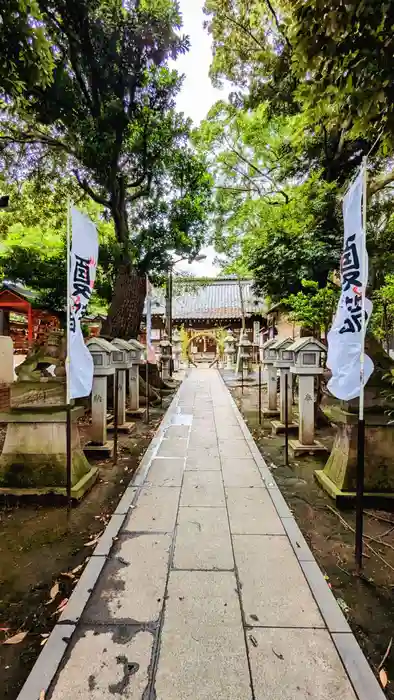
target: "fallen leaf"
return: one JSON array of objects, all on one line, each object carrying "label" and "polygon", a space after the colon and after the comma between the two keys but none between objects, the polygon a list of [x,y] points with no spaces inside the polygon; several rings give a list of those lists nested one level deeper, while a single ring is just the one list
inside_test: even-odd
[{"label": "fallen leaf", "polygon": [[71,571],[69,572],[61,572],[60,575],[61,578],[68,579],[72,581],[74,581],[75,577],[74,573]]},{"label": "fallen leaf", "polygon": [[54,600],[57,596],[60,590],[58,582],[56,582],[53,586],[50,591],[50,598],[46,605],[48,605],[54,601]]},{"label": "fallen leaf", "polygon": [[382,687],[384,688],[387,686],[388,680],[387,674],[385,670],[385,669],[382,668],[379,673],[379,676]]},{"label": "fallen leaf", "polygon": [[58,614],[62,612],[66,606],[68,602],[68,598],[66,598],[62,600],[58,607],[53,614],[54,615]]},{"label": "fallen leaf", "polygon": [[103,533],[103,531],[99,532],[94,538],[84,544],[84,546],[93,546],[96,544]]},{"label": "fallen leaf", "polygon": [[20,632],[7,639],[2,643],[5,645],[12,645],[21,643],[26,637],[28,634],[28,632]]},{"label": "fallen leaf", "polygon": [[80,572],[83,569],[84,565],[85,564],[80,564],[80,565],[74,568],[70,573],[74,575]]},{"label": "fallen leaf", "polygon": [[46,694],[44,690],[42,690],[39,697],[39,700],[45,700],[45,694]]}]

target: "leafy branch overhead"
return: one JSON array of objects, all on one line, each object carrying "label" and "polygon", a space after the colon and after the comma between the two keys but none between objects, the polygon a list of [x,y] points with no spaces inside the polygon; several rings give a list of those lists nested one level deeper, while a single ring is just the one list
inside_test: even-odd
[{"label": "leafy branch overhead", "polygon": [[[189,41],[181,32],[181,18],[174,0],[37,0],[32,6],[13,0],[18,6],[18,40],[22,49],[14,70],[19,79],[1,82],[0,148],[3,168],[20,179],[22,162],[25,174],[48,174],[49,164],[54,161],[75,178],[81,191],[107,210],[113,219],[117,243],[118,275],[109,314],[109,330],[128,337],[135,334],[142,314],[143,277],[147,269],[162,268],[170,262],[169,251],[179,251],[192,258],[198,251],[203,241],[211,187],[204,160],[194,152],[189,142],[191,123],[175,110],[175,100],[183,80],[168,62],[188,50]],[[12,14],[0,9],[0,59],[11,60],[4,43],[12,31]],[[26,70],[26,62],[33,52],[36,62],[35,70]],[[135,300],[133,309],[125,299],[126,291]]]}]

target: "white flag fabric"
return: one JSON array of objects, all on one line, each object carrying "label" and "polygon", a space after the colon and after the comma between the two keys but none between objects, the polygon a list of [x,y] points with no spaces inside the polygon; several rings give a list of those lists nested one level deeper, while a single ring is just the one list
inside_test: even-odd
[{"label": "white flag fabric", "polygon": [[81,327],[81,319],[85,314],[93,289],[96,276],[98,253],[98,237],[96,227],[90,219],[73,207],[71,211],[72,231],[72,240],[70,260],[70,288],[69,292],[70,316],[69,345],[69,375],[70,397],[72,399],[88,396],[91,392],[93,379],[93,362],[91,354],[85,344]]},{"label": "white flag fabric", "polygon": [[[332,377],[328,383],[328,389],[336,397],[342,400],[351,400],[360,395],[361,384],[360,371],[361,367],[362,321],[362,288],[365,292],[368,281],[368,258],[365,248],[365,237],[363,229],[362,212],[363,184],[364,170],[362,168],[343,200],[344,234],[344,246],[341,262],[341,294],[335,318],[328,336],[327,366],[332,370]],[[365,354],[364,359],[364,384],[368,381],[374,369],[373,361]],[[370,318],[373,306],[369,299],[365,299],[366,326]],[[365,270],[362,270],[362,258],[365,253]]]}]

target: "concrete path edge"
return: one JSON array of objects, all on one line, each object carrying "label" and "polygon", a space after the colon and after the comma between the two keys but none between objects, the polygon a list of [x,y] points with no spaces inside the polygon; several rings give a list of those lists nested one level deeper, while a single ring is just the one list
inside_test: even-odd
[{"label": "concrete path edge", "polygon": [[178,389],[142,459],[131,481],[123,494],[88,563],[70,598],[66,607],[50,635],[44,647],[36,661],[19,694],[17,700],[39,700],[42,690],[46,694],[53,681],[70,644],[80,618],[91,596],[110,553],[113,544],[123,524],[129,508],[136,503],[152,462],[158,450],[167,427],[171,424],[173,416],[177,411],[179,393]]},{"label": "concrete path edge", "polygon": [[[265,484],[274,506],[281,520],[292,547],[299,561],[305,577],[347,674],[355,692],[358,700],[385,700],[386,696],[380,686],[372,671],[368,662],[323,575],[297,524],[295,519],[280,491],[274,477],[268,467],[255,442],[251,433],[230,392],[229,393],[231,403],[240,427]],[[224,384],[224,379],[219,372]]]}]

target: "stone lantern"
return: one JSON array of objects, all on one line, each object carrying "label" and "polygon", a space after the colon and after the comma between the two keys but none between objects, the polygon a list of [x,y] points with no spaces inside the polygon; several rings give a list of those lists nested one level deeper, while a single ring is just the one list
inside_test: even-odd
[{"label": "stone lantern", "polygon": [[326,448],[320,443],[315,440],[314,389],[315,377],[324,372],[321,366],[321,355],[326,352],[326,347],[318,340],[312,337],[305,338],[300,338],[291,345],[288,349],[294,353],[294,365],[290,370],[292,374],[298,376],[299,398],[299,435],[298,440],[291,440],[289,444],[292,451],[295,456],[305,453],[326,452]]},{"label": "stone lantern", "polygon": [[274,337],[264,342],[261,348],[261,355],[262,362],[267,373],[268,409],[263,410],[262,415],[266,418],[275,418],[279,416],[279,412],[277,408],[277,378],[278,372],[277,368],[274,364],[277,358],[277,353],[273,346],[277,341]]},{"label": "stone lantern", "polygon": [[231,329],[228,332],[228,334],[224,340],[224,351],[226,366],[226,370],[232,370],[235,364],[236,344],[236,340]]},{"label": "stone lantern", "polygon": [[110,343],[104,339],[99,337],[92,337],[85,343],[92,356],[94,368],[92,391],[91,409],[92,415],[92,422],[90,434],[92,439],[84,448],[84,453],[111,456],[113,451],[113,443],[107,441],[107,389],[108,377],[115,375],[115,368],[112,361],[112,355],[116,348]]},{"label": "stone lantern", "polygon": [[[118,404],[117,423],[119,432],[130,433],[134,426],[132,423],[126,423],[126,373],[132,363],[131,354],[131,349],[126,341],[119,339],[110,342],[114,348],[112,355],[112,362],[115,369],[114,394],[114,408],[115,406],[115,392],[118,391]],[[108,426],[108,430],[113,431],[115,427],[113,423]]]},{"label": "stone lantern", "polygon": [[145,411],[139,407],[139,366],[145,364],[144,354],[145,346],[135,339],[131,339],[127,342],[131,348],[131,355],[132,363],[129,369],[129,404],[125,412],[133,416],[141,416]]},{"label": "stone lantern", "polygon": [[180,367],[182,347],[182,341],[180,333],[178,329],[174,329],[172,335],[172,348],[173,362],[174,370],[177,371]]},{"label": "stone lantern", "polygon": [[162,375],[164,381],[170,378],[170,365],[172,354],[172,346],[166,334],[164,334],[163,339],[159,342],[160,352],[160,360],[162,367]]},{"label": "stone lantern", "polygon": [[272,344],[269,350],[276,351],[277,357],[274,363],[274,368],[279,369],[280,383],[280,396],[279,401],[280,415],[280,419],[272,421],[272,430],[274,434],[284,432],[285,428],[286,404],[286,382],[287,384],[287,406],[288,428],[290,430],[298,429],[298,425],[292,421],[292,376],[290,369],[294,362],[294,358],[293,351],[289,348],[294,342],[292,338],[287,338],[278,340]]},{"label": "stone lantern", "polygon": [[240,360],[241,366],[244,371],[245,367],[247,375],[251,375],[253,370],[252,366],[253,356],[252,358],[253,350],[253,346],[244,332],[241,332],[241,335],[238,346],[240,351]]},{"label": "stone lantern", "polygon": [[[112,358],[114,366],[117,371],[117,381],[114,382],[114,407],[115,405],[115,392],[118,392],[118,409],[117,420],[118,428],[119,432],[130,433],[135,424],[126,422],[126,372],[131,369],[133,360],[133,347],[126,341],[118,338],[111,341],[115,349]],[[115,426],[111,425],[108,430],[113,430]]]}]

